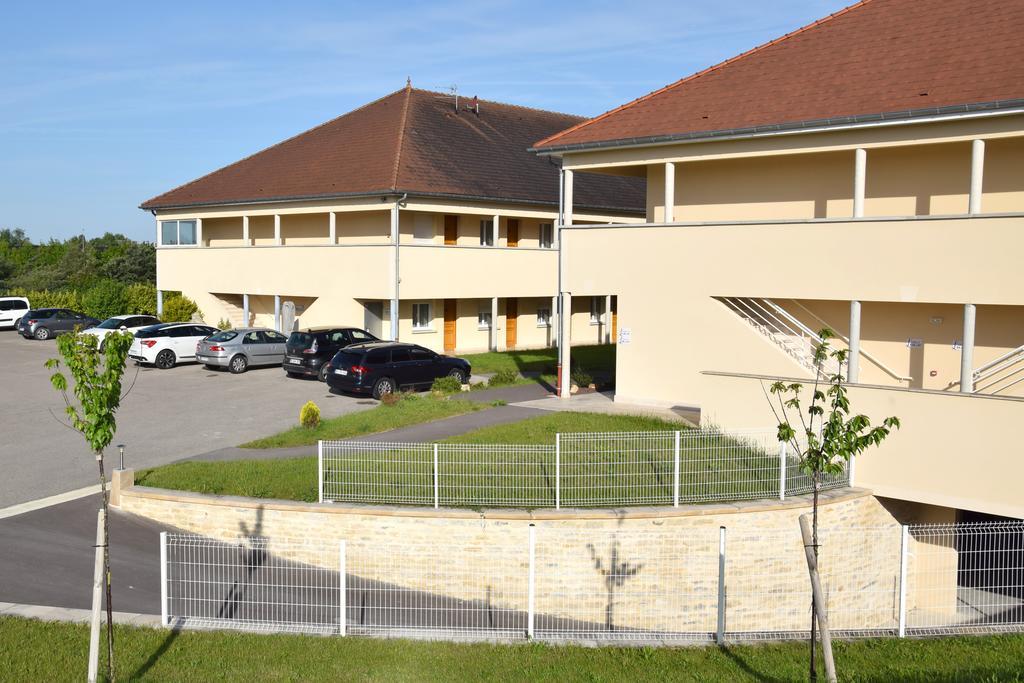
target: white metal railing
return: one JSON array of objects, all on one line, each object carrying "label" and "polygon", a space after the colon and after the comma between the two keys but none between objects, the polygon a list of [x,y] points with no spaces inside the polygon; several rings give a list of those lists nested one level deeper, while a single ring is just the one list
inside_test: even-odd
[{"label": "white metal railing", "polygon": [[[753,297],[715,297],[752,325],[807,370],[815,373],[814,352],[815,346],[822,341],[817,333],[770,299]],[[842,369],[834,359],[830,358],[824,362],[821,373],[826,376],[839,373]]]},{"label": "white metal railing", "polygon": [[[786,528],[684,526],[583,528],[483,525],[468,531],[457,525],[432,537],[408,538],[387,535],[339,540],[242,538],[230,543],[189,535],[161,534],[161,609],[164,625],[339,634],[467,639],[524,639],[657,644],[716,640],[720,642],[807,637],[810,620],[810,592],[802,540],[795,523]],[[1024,631],[1024,521],[969,524],[821,528],[820,571],[832,632],[840,637],[903,636]]]},{"label": "white metal railing", "polygon": [[974,387],[974,393],[988,393],[997,394],[1010,388],[1024,381],[1024,346],[1020,346],[981,366],[973,371]]},{"label": "white metal railing", "polygon": [[[318,446],[318,485],[320,502],[479,507],[571,508],[639,505],[671,505],[783,497],[812,492],[811,478],[800,469],[799,457],[777,441],[775,430],[766,429],[722,432],[711,428],[679,431],[557,434],[554,444],[537,445],[515,444],[381,443],[373,442],[321,441]],[[834,489],[850,485],[847,472],[824,477],[823,489]]]},{"label": "white metal railing", "polygon": [[[872,354],[865,350],[862,345],[860,349],[860,355],[872,363],[881,370],[894,379],[901,382],[910,382],[914,378],[901,375]],[[833,330],[838,338],[849,344],[850,340],[848,336],[841,334],[830,324],[811,310],[795,299],[789,300],[821,324]]]}]

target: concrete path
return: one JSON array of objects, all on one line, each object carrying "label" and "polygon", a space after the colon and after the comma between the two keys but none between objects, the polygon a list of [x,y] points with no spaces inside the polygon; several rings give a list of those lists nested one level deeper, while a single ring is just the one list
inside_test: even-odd
[{"label": "concrete path", "polygon": [[643,415],[657,417],[668,420],[684,422],[693,427],[700,424],[700,411],[698,407],[684,406],[677,406],[670,409],[616,402],[613,392],[591,392],[593,393],[578,394],[569,399],[543,398],[522,400],[513,404],[520,407],[551,411],[586,412],[627,415]]}]

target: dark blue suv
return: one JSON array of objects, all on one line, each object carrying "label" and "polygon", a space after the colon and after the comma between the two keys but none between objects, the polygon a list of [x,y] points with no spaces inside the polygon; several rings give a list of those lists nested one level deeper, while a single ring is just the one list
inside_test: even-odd
[{"label": "dark blue suv", "polygon": [[442,355],[417,345],[394,342],[377,342],[352,345],[340,350],[329,363],[326,375],[326,383],[333,389],[344,392],[369,393],[376,399],[405,387],[413,388],[430,386],[436,378],[450,376],[458,378],[461,383],[467,382],[471,374],[471,365],[465,360]]}]

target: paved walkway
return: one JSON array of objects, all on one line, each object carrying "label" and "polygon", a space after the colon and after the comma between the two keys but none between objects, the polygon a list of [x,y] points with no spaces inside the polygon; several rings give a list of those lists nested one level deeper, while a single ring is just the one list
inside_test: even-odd
[{"label": "paved walkway", "polygon": [[700,425],[700,411],[698,407],[680,406],[669,409],[626,403],[614,402],[614,392],[591,392],[593,393],[578,394],[567,400],[549,396],[542,398],[523,400],[512,404],[519,407],[550,411],[587,412],[629,415],[646,415],[674,421],[680,421],[692,426]]}]

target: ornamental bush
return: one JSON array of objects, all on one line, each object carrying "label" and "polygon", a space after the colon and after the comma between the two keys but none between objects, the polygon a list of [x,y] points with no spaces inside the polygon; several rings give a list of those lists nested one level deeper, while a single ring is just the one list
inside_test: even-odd
[{"label": "ornamental bush", "polygon": [[125,309],[123,313],[137,315],[156,315],[156,289],[154,285],[145,283],[137,283],[126,286],[124,294],[125,300]]},{"label": "ornamental bush", "polygon": [[518,380],[519,374],[515,369],[509,368],[505,368],[499,370],[492,375],[488,382],[489,386],[495,387],[513,384]]},{"label": "ornamental bush", "polygon": [[302,407],[300,411],[300,423],[304,428],[311,429],[315,429],[320,426],[321,418],[321,413],[319,407],[312,401],[307,401]]},{"label": "ornamental bush", "polygon": [[82,296],[82,303],[85,313],[100,320],[104,320],[112,316],[124,314],[127,306],[126,288],[123,283],[113,280],[100,280],[85,290]]},{"label": "ornamental bush", "polygon": [[180,295],[172,295],[164,300],[163,307],[162,320],[168,322],[189,322],[198,311],[198,307],[196,303],[187,297]]},{"label": "ornamental bush", "polygon": [[446,394],[457,393],[461,391],[462,385],[460,379],[452,376],[438,377],[434,381],[431,388],[432,391]]}]

